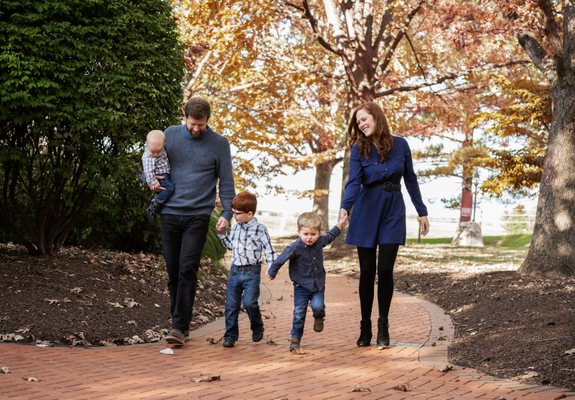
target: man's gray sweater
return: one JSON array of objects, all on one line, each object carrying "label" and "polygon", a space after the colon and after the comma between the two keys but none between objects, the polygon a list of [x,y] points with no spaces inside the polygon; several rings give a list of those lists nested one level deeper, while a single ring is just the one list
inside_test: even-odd
[{"label": "man's gray sweater", "polygon": [[195,139],[184,125],[169,126],[165,131],[165,147],[171,166],[171,179],[176,190],[161,209],[161,214],[184,215],[210,215],[215,206],[216,194],[216,186],[219,180],[219,197],[223,207],[222,216],[229,220],[232,216],[231,205],[235,192],[229,141],[209,128]]}]

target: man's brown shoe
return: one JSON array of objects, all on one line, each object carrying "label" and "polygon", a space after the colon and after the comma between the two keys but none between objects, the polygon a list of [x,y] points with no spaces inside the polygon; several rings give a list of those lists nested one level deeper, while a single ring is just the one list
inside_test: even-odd
[{"label": "man's brown shoe", "polygon": [[185,336],[183,332],[177,329],[173,328],[171,328],[168,333],[166,337],[166,342],[170,344],[182,346],[180,345],[184,345],[185,341]]}]

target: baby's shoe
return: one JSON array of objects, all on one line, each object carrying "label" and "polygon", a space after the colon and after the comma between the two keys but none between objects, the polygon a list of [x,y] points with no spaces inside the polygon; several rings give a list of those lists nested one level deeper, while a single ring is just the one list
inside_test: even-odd
[{"label": "baby's shoe", "polygon": [[146,216],[148,221],[151,225],[155,225],[156,221],[155,219],[156,215],[157,204],[156,204],[155,200],[151,200],[149,207],[146,210]]}]

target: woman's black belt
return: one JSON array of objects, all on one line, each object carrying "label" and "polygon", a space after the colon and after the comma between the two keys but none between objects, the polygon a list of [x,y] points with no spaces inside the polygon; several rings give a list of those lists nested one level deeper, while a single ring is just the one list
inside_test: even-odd
[{"label": "woman's black belt", "polygon": [[385,181],[387,182],[382,182],[370,184],[368,185],[363,185],[367,188],[380,188],[386,191],[401,191],[401,184],[395,184],[389,181]]}]

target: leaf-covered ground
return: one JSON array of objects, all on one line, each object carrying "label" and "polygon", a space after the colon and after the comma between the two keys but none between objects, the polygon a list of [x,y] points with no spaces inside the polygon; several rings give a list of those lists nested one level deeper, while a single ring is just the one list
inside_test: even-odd
[{"label": "leaf-covered ground", "polygon": [[[525,250],[508,250],[491,247],[480,249],[462,249],[436,245],[411,245],[401,248],[395,272],[395,284],[397,289],[435,302],[447,311],[454,320],[457,339],[450,349],[451,362],[471,367],[496,375],[532,383],[547,384],[575,389],[575,279],[546,279],[518,276],[515,272],[525,254]],[[0,341],[14,341],[44,345],[123,345],[160,340],[169,324],[168,300],[162,256],[84,250],[68,247],[57,258],[32,258],[15,246],[0,245]],[[222,315],[225,301],[225,276],[207,262],[203,262],[193,324],[197,327]],[[354,248],[343,246],[325,250],[327,271],[358,276],[358,266]],[[273,239],[277,252],[292,238]]]},{"label": "leaf-covered ground", "polygon": [[[89,251],[77,248],[65,248],[58,257],[42,258],[29,256],[20,248],[13,246],[0,246],[0,341],[14,341],[47,345],[120,345],[160,341],[169,325],[169,310],[165,269],[162,256],[101,251]],[[224,310],[226,277],[206,260],[202,262],[194,316],[192,326],[197,327],[222,315]]]}]

